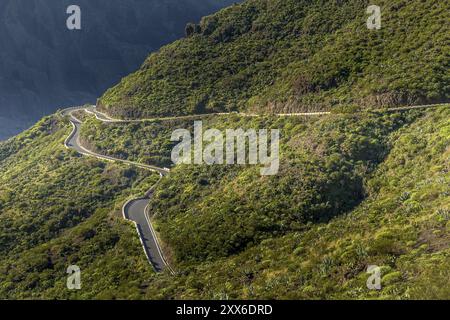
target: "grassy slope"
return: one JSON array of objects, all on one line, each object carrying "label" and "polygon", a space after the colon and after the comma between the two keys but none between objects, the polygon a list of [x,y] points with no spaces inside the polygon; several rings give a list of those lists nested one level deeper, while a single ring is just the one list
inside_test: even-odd
[{"label": "grassy slope", "polygon": [[[142,194],[158,177],[142,171],[81,157],[63,147],[63,141],[70,131],[69,123],[55,116],[44,119],[31,129],[0,145],[0,298],[48,298],[81,297],[85,298],[117,296],[126,297],[139,296],[141,286],[145,286],[145,280],[152,277],[153,273],[146,260],[133,226],[123,220],[120,209],[124,201],[132,194]],[[65,288],[67,267],[73,263],[81,267],[83,292],[70,292]]]},{"label": "grassy slope", "polygon": [[327,109],[341,105],[355,104],[359,107],[384,107],[401,104],[449,100],[449,69],[448,24],[450,8],[448,2],[393,0],[377,2],[382,8],[382,30],[370,31],[366,27],[368,1],[358,0],[339,1],[249,0],[240,5],[232,6],[202,20],[198,32],[189,37],[175,42],[151,55],[137,72],[125,78],[115,87],[107,91],[97,104],[111,115],[130,118],[159,115],[174,115],[231,110],[280,112]]}]

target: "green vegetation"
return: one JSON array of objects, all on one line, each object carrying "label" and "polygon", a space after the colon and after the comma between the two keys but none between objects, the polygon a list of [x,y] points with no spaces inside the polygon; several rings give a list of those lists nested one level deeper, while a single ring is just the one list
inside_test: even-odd
[{"label": "green vegetation", "polygon": [[[67,123],[55,116],[45,119],[29,131],[1,145],[1,177],[0,208],[2,251],[0,262],[0,298],[165,298],[294,298],[298,299],[337,298],[449,298],[449,174],[450,111],[447,107],[432,110],[397,113],[369,113],[354,115],[334,115],[317,118],[240,118],[236,116],[204,119],[204,127],[276,127],[282,129],[282,159],[279,176],[261,177],[257,168],[248,166],[178,166],[157,188],[151,211],[173,266],[181,272],[174,276],[167,274],[155,275],[147,263],[133,226],[121,218],[120,207],[131,194],[140,194],[158,178],[154,175],[78,156],[62,147],[62,142],[69,131]],[[104,125],[98,146],[108,145],[107,133],[120,134],[130,145],[119,144],[115,152],[121,153],[121,147],[134,150],[156,126],[164,127],[163,133],[183,123],[154,123],[150,125]],[[82,267],[83,290],[72,292],[65,289],[66,269],[71,263]],[[367,265],[382,266],[382,291],[370,291],[365,287]]]},{"label": "green vegetation", "polygon": [[172,165],[171,156],[172,149],[175,144],[170,141],[172,131],[176,128],[188,128],[192,126],[193,121],[180,120],[160,121],[128,125],[103,123],[97,120],[93,117],[84,116],[80,140],[86,146],[91,150],[118,158],[132,160],[141,163],[163,167],[169,167]]},{"label": "green vegetation", "polygon": [[[243,298],[273,298],[318,299],[348,298],[352,299],[373,298],[408,299],[449,298],[450,228],[449,215],[449,146],[450,138],[449,109],[428,111],[425,115],[409,114],[374,117],[370,120],[374,126],[367,126],[367,120],[353,122],[346,117],[342,119],[325,119],[315,124],[311,141],[314,150],[328,150],[319,142],[326,141],[337,147],[336,141],[341,141],[340,154],[359,155],[348,141],[362,140],[361,132],[373,137],[378,145],[386,146],[382,162],[373,170],[367,170],[363,182],[365,199],[353,209],[326,222],[310,223],[300,230],[286,230],[284,235],[274,235],[263,240],[259,239],[239,253],[214,260],[208,259],[197,267],[195,263],[186,262],[183,268],[193,271],[178,279],[178,283],[165,289],[161,287],[153,290],[164,290],[170,297],[175,291],[181,298],[214,297]],[[196,228],[198,236],[187,243],[215,243],[217,237],[225,237],[213,231],[225,224],[229,229],[223,232],[228,236],[245,233],[251,217],[234,226],[226,221],[241,213],[249,213],[263,204],[267,206],[276,203],[280,206],[270,212],[279,216],[277,221],[286,221],[285,208],[297,207],[294,195],[279,190],[279,183],[258,185],[240,178],[243,172],[230,183],[226,181],[220,184],[220,199],[206,194],[199,203],[189,201],[193,190],[204,190],[196,175],[192,182],[194,188],[180,194],[185,210],[176,215],[175,211],[165,214],[161,210],[160,228],[171,231],[171,225],[180,227],[180,235],[170,234],[176,250],[180,244],[177,240],[183,237],[185,228]],[[204,222],[222,212],[222,201],[227,205],[233,186],[238,195],[234,197],[238,203],[232,206],[223,221],[216,220],[219,226],[213,226],[207,237],[202,231]],[[366,286],[368,264],[382,266],[382,291],[369,291]],[[264,201],[264,189],[270,187],[270,201]],[[166,200],[155,202],[155,208],[165,208]],[[174,175],[168,178],[178,179],[170,187],[179,188],[179,179]],[[346,128],[340,137],[335,135],[344,123]],[[246,201],[259,192],[259,201]],[[319,164],[317,172],[326,172],[326,167]],[[404,125],[394,129],[391,124],[404,122]],[[179,259],[185,261],[191,260],[183,253]],[[279,179],[287,180],[292,174],[287,175],[283,174]],[[191,226],[184,216],[190,216],[193,220]],[[315,131],[316,127],[329,128],[325,131]],[[202,224],[198,223],[198,216],[202,216]],[[379,137],[374,136],[373,132],[381,132]],[[387,135],[381,135],[383,126]],[[187,173],[178,175],[186,179]],[[329,141],[326,136],[334,136]],[[166,192],[160,189],[160,195]]]},{"label": "green vegetation", "polygon": [[310,223],[326,222],[334,217],[349,211],[365,197],[363,181],[384,158],[389,149],[387,138],[389,134],[411,120],[398,114],[383,115],[357,115],[324,117],[316,120],[302,119],[253,118],[222,120],[214,127],[235,128],[280,128],[283,135],[279,174],[268,177],[260,176],[258,167],[214,166],[179,166],[159,186],[152,209],[157,215],[162,236],[174,251],[178,262],[212,260],[237,253],[266,239],[302,230]]},{"label": "green vegetation", "polygon": [[[157,228],[169,251],[172,264],[182,272],[179,276],[154,279],[145,296],[149,298],[298,298],[305,299],[328,298],[448,298],[449,232],[449,193],[448,184],[450,128],[448,107],[431,110],[390,113],[339,114],[317,118],[279,118],[275,117],[241,118],[235,116],[204,118],[204,127],[229,128],[273,127],[282,129],[282,150],[280,174],[273,177],[261,177],[257,168],[249,166],[178,166],[159,184],[150,212],[156,215]],[[116,149],[110,149],[110,154],[115,155],[143,144],[143,137],[157,126],[164,126],[163,133],[180,127],[189,128],[193,121],[106,125],[90,119],[101,133],[95,143],[102,148],[117,140]],[[367,266],[372,264],[382,266],[383,288],[380,292],[366,290]],[[120,141],[129,141],[126,149]],[[167,154],[168,150],[162,147],[160,151]],[[140,156],[133,153],[132,158]]]},{"label": "green vegetation", "polygon": [[[41,298],[45,292],[45,298],[79,297],[84,298],[120,296],[124,298],[139,295],[140,290],[133,286],[134,281],[153,277],[153,272],[142,253],[139,241],[133,226],[123,220],[120,209],[125,200],[133,194],[140,195],[158,179],[157,175],[133,168],[119,166],[81,157],[63,147],[63,141],[70,131],[67,121],[62,121],[57,115],[44,119],[31,129],[7,142],[0,144],[0,298]],[[87,290],[76,294],[65,289],[66,270],[71,263],[80,266],[83,273],[83,285]],[[109,290],[112,286],[117,289],[118,283],[121,289],[110,294]]]},{"label": "green vegetation", "polygon": [[383,0],[376,3],[382,8],[382,30],[368,30],[366,26],[368,1],[360,0],[335,1],[317,0],[247,0],[203,19],[198,26],[188,26],[190,36],[164,47],[149,57],[137,72],[125,78],[115,87],[109,90],[99,99],[98,106],[114,117],[132,118],[212,112],[231,110],[259,112],[289,112],[330,109],[344,105],[354,105],[365,108],[384,107],[406,104],[432,102],[449,99],[450,83],[449,47],[447,41],[450,4],[446,1]]},{"label": "green vegetation", "polygon": [[[212,298],[249,299],[450,299],[450,111],[449,107],[399,112],[378,112],[371,108],[418,102],[430,102],[449,99],[449,49],[446,45],[449,2],[395,0],[382,2],[383,28],[372,32],[365,27],[367,1],[248,0],[186,27],[187,38],[167,46],[149,57],[141,69],[104,94],[98,106],[115,117],[133,118],[236,110],[262,113],[261,117],[242,117],[236,114],[202,117],[204,128],[281,128],[281,157],[279,174],[261,177],[258,166],[177,166],[158,184],[149,208],[166,253],[177,274],[155,274],[147,263],[133,225],[122,218],[121,207],[128,198],[143,194],[160,176],[143,170],[79,156],[62,145],[70,130],[69,122],[57,115],[47,117],[28,131],[0,145],[0,298],[140,299],[208,299]],[[100,153],[153,165],[170,166],[171,132],[177,128],[192,129],[194,120],[155,121],[130,124],[104,124],[83,113],[76,115],[83,120],[81,139],[84,145]],[[66,268],[74,263],[82,269],[82,291],[66,290]],[[332,109],[332,115],[316,117],[275,117],[272,112]],[[373,291],[366,288],[368,265],[382,267],[382,290]]]}]

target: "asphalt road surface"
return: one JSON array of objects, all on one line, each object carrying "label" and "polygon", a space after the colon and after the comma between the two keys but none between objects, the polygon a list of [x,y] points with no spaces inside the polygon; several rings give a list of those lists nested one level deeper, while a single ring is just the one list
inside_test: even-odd
[{"label": "asphalt road surface", "polygon": [[138,199],[130,201],[124,208],[124,213],[126,218],[136,223],[136,227],[143,245],[145,253],[148,259],[156,271],[159,272],[163,271],[166,267],[166,264],[161,253],[159,246],[152,231],[151,226],[146,215],[146,208],[151,198],[151,196],[147,198]]}]

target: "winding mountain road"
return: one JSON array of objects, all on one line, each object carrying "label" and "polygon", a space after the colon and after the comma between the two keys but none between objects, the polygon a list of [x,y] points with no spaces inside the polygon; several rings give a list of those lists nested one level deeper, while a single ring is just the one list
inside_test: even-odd
[{"label": "winding mountain road", "polygon": [[[61,111],[63,116],[68,116],[73,127],[72,131],[65,141],[66,148],[70,148],[83,155],[89,156],[108,161],[119,162],[160,173],[160,179],[142,198],[134,199],[127,201],[123,207],[122,211],[124,218],[133,222],[137,230],[143,248],[148,260],[156,272],[161,272],[167,269],[171,274],[175,273],[165,259],[160,245],[148,214],[148,206],[153,194],[155,188],[164,175],[168,174],[169,169],[134,162],[100,154],[90,150],[83,146],[80,142],[80,130],[82,121],[72,114],[76,111],[83,111],[94,116],[100,121],[107,123],[132,123],[161,120],[186,119],[192,119],[212,115],[222,115],[237,114],[241,116],[252,117],[259,117],[255,114],[235,113],[220,113],[161,118],[128,120],[114,119],[103,113],[98,111],[94,105],[89,107],[79,107],[69,108]],[[379,112],[390,112],[439,107],[449,107],[449,104],[434,104],[432,105],[423,105],[403,107],[382,110]],[[310,113],[295,113],[277,114],[276,116],[284,117],[291,116],[320,116],[332,114],[329,112],[312,112]]]},{"label": "winding mountain road", "polygon": [[143,248],[148,260],[154,268],[156,272],[161,272],[167,269],[174,274],[174,271],[166,261],[164,257],[155,232],[148,215],[147,207],[153,195],[154,189],[164,175],[168,173],[167,169],[157,167],[120,159],[97,153],[88,149],[81,144],[80,139],[80,130],[82,121],[72,114],[76,111],[86,110],[86,108],[71,108],[63,111],[62,114],[68,116],[73,128],[72,132],[65,141],[66,148],[70,148],[83,155],[97,158],[103,160],[119,162],[149,170],[160,173],[160,178],[156,184],[141,198],[129,200],[125,204],[122,209],[122,213],[125,219],[132,221],[135,225],[137,231]]}]

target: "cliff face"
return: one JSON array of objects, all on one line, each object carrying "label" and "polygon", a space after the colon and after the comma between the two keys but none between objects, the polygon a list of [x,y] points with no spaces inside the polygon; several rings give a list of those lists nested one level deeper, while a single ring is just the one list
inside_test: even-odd
[{"label": "cliff face", "polygon": [[62,106],[91,102],[110,86],[118,82],[120,78],[138,68],[149,52],[157,49],[162,45],[170,42],[182,35],[187,22],[196,21],[202,16],[213,12],[231,3],[231,0],[98,0],[94,1],[79,0],[75,3],[80,6],[82,17],[82,31],[69,31],[66,26],[66,8],[74,2],[66,0],[1,0],[0,8],[0,140],[20,131],[45,114],[49,113]]}]

